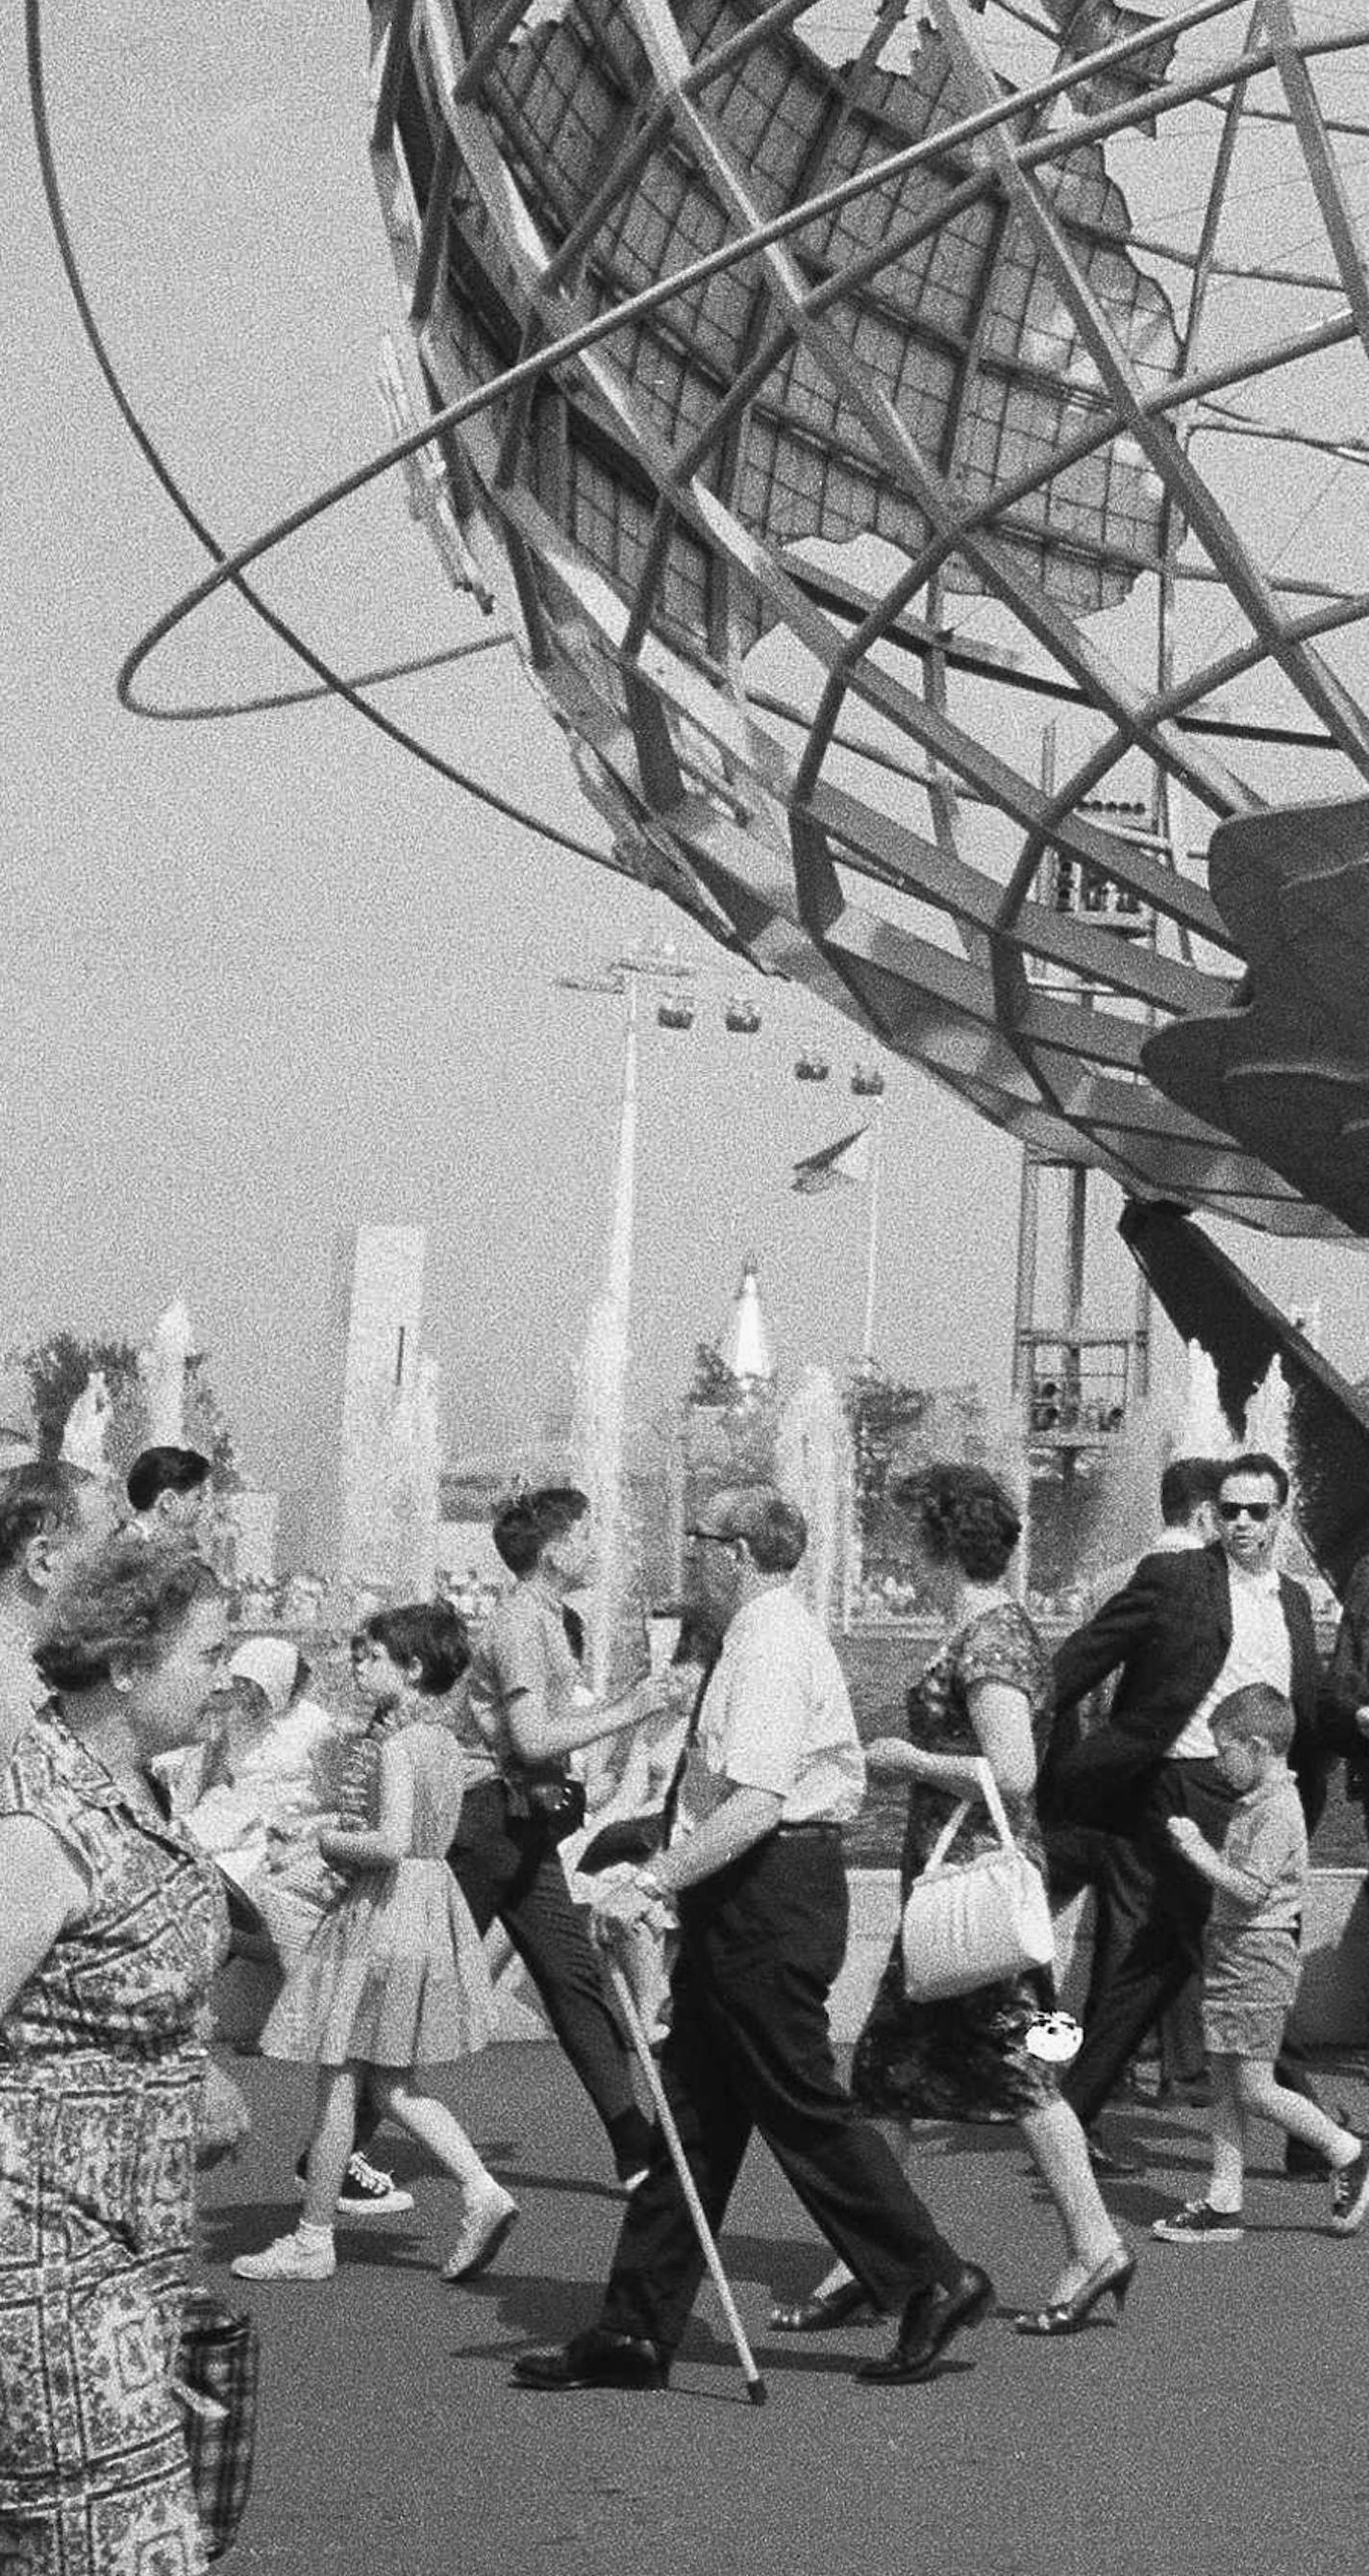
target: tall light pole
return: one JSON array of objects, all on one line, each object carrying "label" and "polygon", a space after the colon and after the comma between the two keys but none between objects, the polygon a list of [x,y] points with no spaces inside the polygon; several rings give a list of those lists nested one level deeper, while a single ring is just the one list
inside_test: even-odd
[{"label": "tall light pole", "polygon": [[873,1363],[879,1226],[879,1212],[882,1150],[883,1092],[873,1095],[870,1129],[870,1148],[868,1177],[865,1284],[865,1298],[861,1350],[862,1364],[867,1368]]},{"label": "tall light pole", "polygon": [[[868,1386],[876,1375],[875,1328],[885,1079],[876,1068],[858,1065],[852,1077],[852,1093],[870,1104],[865,1257],[865,1300],[858,1369],[858,1380]],[[852,1418],[852,1467],[845,1486],[844,1525],[841,1535],[841,1627],[844,1634],[851,1630],[861,1576],[862,1534],[855,1471],[855,1424]]]},{"label": "tall light pole", "polygon": [[561,989],[619,996],[626,1000],[615,1175],[603,1289],[591,1309],[578,1377],[574,1432],[576,1449],[599,1534],[600,1568],[586,1625],[586,1665],[591,1688],[599,1695],[608,1687],[613,1657],[614,1625],[628,1591],[629,1557],[625,1495],[626,1409],[635,1214],[640,989],[643,983],[685,979],[691,973],[668,948],[626,952],[604,974],[557,978]]}]

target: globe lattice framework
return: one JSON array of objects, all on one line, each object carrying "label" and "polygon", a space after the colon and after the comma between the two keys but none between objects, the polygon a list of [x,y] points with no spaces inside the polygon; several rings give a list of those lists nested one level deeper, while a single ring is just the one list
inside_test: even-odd
[{"label": "globe lattice framework", "polygon": [[[1369,756],[1360,521],[1369,289],[1357,222],[1369,132],[1369,15],[1331,0],[1216,0],[1144,13],[1098,0],[1015,6],[748,6],[737,0],[378,0],[373,12],[373,162],[433,412],[517,377],[439,438],[446,491],[476,581],[511,606],[530,671],[570,738],[582,787],[613,833],[612,860],[767,972],[797,979],[1030,1147],[1096,1164],[1141,1199],[1175,1199],[1287,1234],[1369,1231],[1369,1077],[1357,978],[1369,933]],[[1290,774],[1327,801],[1284,816]]]}]

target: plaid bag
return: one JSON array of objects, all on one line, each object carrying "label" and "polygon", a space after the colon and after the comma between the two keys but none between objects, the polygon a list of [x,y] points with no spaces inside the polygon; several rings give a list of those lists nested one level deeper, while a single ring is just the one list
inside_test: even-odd
[{"label": "plaid bag", "polygon": [[259,2357],[258,2336],[250,2314],[232,2311],[206,2289],[194,2287],[187,2293],[173,2378],[173,2394],[181,2413],[192,2487],[208,2556],[214,2559],[229,2550],[248,2499],[253,2467]]}]

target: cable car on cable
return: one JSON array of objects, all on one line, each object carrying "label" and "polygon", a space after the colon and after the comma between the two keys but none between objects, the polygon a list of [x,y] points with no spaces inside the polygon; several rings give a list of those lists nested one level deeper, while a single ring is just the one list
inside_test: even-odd
[{"label": "cable car on cable", "polygon": [[829,1064],[825,1058],[813,1051],[806,1051],[797,1058],[794,1068],[796,1079],[803,1082],[825,1082],[829,1076]]},{"label": "cable car on cable", "polygon": [[883,1096],[885,1089],[885,1078],[877,1068],[857,1065],[852,1072],[850,1088],[853,1094],[859,1097],[877,1098]]},{"label": "cable car on cable", "polygon": [[761,1026],[761,1015],[755,1005],[743,996],[734,995],[730,997],[725,1007],[724,1016],[725,1027],[730,1033],[751,1035],[757,1033]]},{"label": "cable car on cable", "polygon": [[692,1028],[695,1018],[695,1008],[691,999],[682,996],[677,998],[664,998],[658,1002],[656,1016],[658,1025],[666,1029],[681,1031]]}]

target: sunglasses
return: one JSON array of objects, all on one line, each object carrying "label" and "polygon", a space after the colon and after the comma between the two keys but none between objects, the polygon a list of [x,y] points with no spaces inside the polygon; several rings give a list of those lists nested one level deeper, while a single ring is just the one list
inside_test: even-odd
[{"label": "sunglasses", "polygon": [[1267,1522],[1276,1506],[1266,1502],[1219,1501],[1217,1507],[1220,1518],[1229,1525],[1244,1517],[1260,1525]]}]

